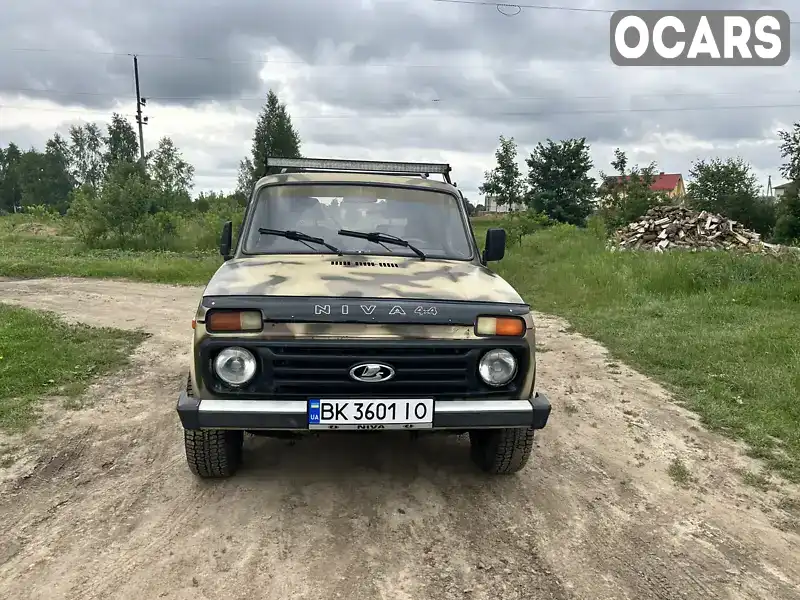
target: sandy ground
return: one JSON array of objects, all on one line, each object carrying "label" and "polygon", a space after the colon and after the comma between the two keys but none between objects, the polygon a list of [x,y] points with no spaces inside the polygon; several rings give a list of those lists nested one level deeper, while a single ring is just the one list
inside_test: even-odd
[{"label": "sandy ground", "polygon": [[[520,475],[492,479],[474,471],[468,460],[465,438],[417,439],[375,436],[312,439],[294,444],[262,438],[247,438],[244,469],[233,479],[210,483],[194,479],[184,463],[181,430],[173,407],[187,367],[191,317],[202,290],[124,282],[53,279],[0,283],[0,301],[53,310],[69,318],[93,324],[145,329],[154,334],[137,352],[133,369],[98,382],[90,391],[91,407],[64,413],[54,398],[42,425],[22,438],[5,438],[3,442],[21,450],[18,462],[0,471],[0,597],[47,599],[296,599],[585,599],[800,598],[800,538],[797,515],[783,510],[799,492],[785,483],[767,492],[743,484],[737,469],[755,467],[734,443],[704,431],[693,415],[673,403],[659,386],[622,365],[612,363],[600,345],[570,332],[563,321],[539,314],[539,386],[555,404],[549,425],[539,436],[534,459]],[[691,472],[688,487],[679,486],[668,474],[669,464],[679,457]]]}]

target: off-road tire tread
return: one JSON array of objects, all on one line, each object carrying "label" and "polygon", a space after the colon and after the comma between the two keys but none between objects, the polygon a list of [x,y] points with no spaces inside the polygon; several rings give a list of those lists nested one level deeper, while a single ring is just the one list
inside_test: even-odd
[{"label": "off-road tire tread", "polygon": [[534,428],[508,428],[496,430],[475,432],[470,432],[471,452],[471,458],[481,470],[493,474],[513,474],[525,467],[531,456],[534,444]]},{"label": "off-road tire tread", "polygon": [[188,465],[190,470],[194,475],[204,478],[223,478],[233,476],[240,467],[243,441],[243,432],[227,430],[184,430],[185,451]]}]

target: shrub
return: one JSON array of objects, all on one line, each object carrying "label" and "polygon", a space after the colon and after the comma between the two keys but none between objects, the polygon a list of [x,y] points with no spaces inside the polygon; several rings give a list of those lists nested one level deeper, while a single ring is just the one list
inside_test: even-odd
[{"label": "shrub", "polygon": [[542,213],[528,210],[512,212],[502,220],[501,225],[506,231],[509,238],[518,245],[521,245],[523,238],[543,228],[552,226],[554,222],[546,215]]}]

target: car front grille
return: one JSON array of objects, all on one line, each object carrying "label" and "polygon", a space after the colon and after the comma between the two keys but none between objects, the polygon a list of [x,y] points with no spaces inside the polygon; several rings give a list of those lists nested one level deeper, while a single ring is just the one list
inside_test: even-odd
[{"label": "car front grille", "polygon": [[[314,397],[348,397],[359,398],[423,397],[446,398],[508,394],[517,391],[527,368],[527,355],[521,341],[516,344],[475,342],[400,341],[382,342],[297,342],[285,343],[265,342],[235,344],[250,349],[260,359],[259,371],[252,384],[245,389],[233,392],[216,380],[211,372],[211,363],[216,352],[232,343],[214,339],[213,347],[204,349],[206,372],[214,383],[212,391],[225,395],[230,392],[237,396],[266,395],[278,399],[294,399]],[[518,373],[512,383],[499,389],[485,385],[477,375],[478,362],[485,351],[497,347],[505,348],[514,353],[520,363]],[[395,376],[388,382],[369,383],[353,380],[349,374],[351,368],[357,364],[370,362],[387,364],[395,370]]]}]

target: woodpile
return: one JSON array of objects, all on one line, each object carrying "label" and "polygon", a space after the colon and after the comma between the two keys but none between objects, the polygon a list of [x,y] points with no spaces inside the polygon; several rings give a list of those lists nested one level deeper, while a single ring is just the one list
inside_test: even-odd
[{"label": "woodpile", "polygon": [[617,231],[612,242],[612,250],[650,250],[658,252],[674,249],[682,249],[691,251],[710,250],[741,250],[753,252],[776,253],[781,247],[762,242],[758,233],[748,230],[736,221],[705,211],[699,212],[683,207],[672,206],[651,208],[642,218]]}]

